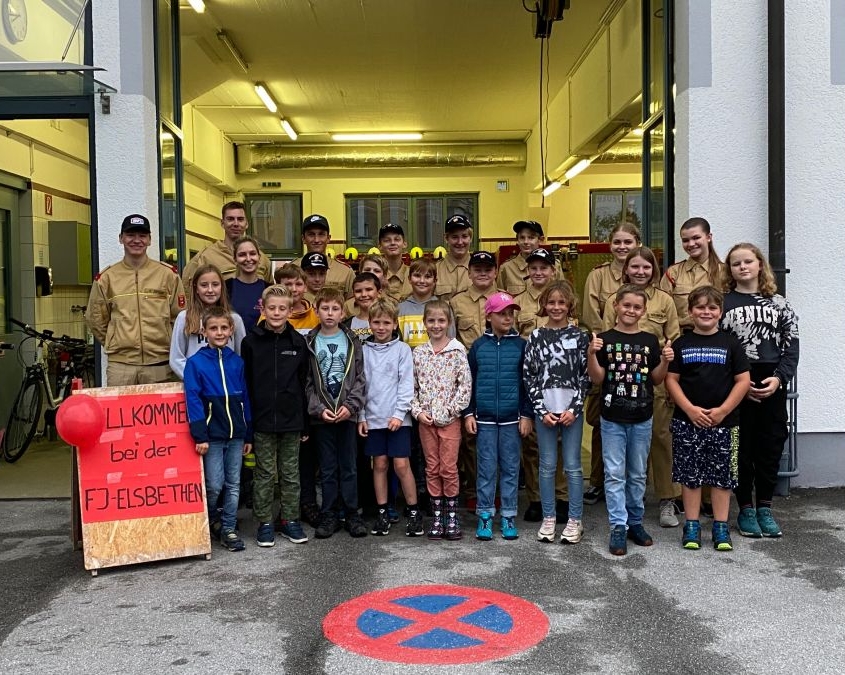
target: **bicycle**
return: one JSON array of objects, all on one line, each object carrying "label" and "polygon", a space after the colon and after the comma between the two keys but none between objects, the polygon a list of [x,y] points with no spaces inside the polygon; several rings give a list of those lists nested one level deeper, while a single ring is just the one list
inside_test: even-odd
[{"label": "bicycle", "polygon": [[[39,331],[28,325],[15,319],[9,320],[25,334],[18,346],[18,360],[25,369],[23,380],[14,401],[0,446],[4,458],[11,463],[20,459],[36,436],[43,436],[47,427],[55,425],[55,415],[59,405],[70,393],[73,379],[81,378],[85,387],[94,385],[94,365],[93,348],[83,340],[65,335],[56,338],[51,330]],[[46,362],[45,346],[47,351],[54,351],[57,362],[57,385],[55,391],[51,385]],[[21,346],[29,339],[36,340],[36,353],[34,363],[27,365]],[[42,407],[45,395],[47,404],[42,415]],[[39,430],[39,422],[43,417],[44,424]]]}]

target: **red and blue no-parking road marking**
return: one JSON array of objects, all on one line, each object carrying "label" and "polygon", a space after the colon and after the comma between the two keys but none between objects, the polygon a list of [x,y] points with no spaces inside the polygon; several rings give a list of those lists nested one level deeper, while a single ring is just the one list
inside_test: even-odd
[{"label": "red and blue no-parking road marking", "polygon": [[400,587],[370,592],[336,606],[323,620],[323,630],[328,639],[349,651],[380,660],[412,664],[457,664],[495,660],[524,651],[540,642],[549,633],[548,617],[533,603],[518,597],[492,590],[449,585],[420,585]]}]

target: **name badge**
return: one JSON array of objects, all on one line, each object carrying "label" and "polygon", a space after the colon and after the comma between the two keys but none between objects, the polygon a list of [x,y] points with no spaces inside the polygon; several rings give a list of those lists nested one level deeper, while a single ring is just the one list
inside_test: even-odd
[{"label": "name badge", "polygon": [[570,338],[563,341],[563,349],[577,349],[578,345],[577,339]]}]

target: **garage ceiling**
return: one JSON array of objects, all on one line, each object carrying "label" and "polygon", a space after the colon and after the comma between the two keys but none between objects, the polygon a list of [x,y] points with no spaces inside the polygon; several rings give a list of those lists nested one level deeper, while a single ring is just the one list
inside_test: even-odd
[{"label": "garage ceiling", "polygon": [[[426,142],[526,139],[539,116],[539,74],[541,41],[534,38],[534,16],[526,11],[521,0],[206,0],[206,13],[197,14],[182,0],[180,14],[182,45],[182,96],[236,143],[290,142],[278,123],[282,114],[300,134],[298,144],[325,143],[333,132],[422,131]],[[549,42],[549,91],[553,98],[600,27],[604,15],[619,3],[614,0],[573,0],[562,21],[555,23]],[[279,114],[271,114],[255,96],[254,82],[264,82],[280,106]],[[245,73],[218,36],[222,30],[249,64]]]}]

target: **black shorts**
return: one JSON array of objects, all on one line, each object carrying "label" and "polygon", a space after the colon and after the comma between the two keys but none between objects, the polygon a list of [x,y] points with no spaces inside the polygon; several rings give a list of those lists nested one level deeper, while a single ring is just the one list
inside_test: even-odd
[{"label": "black shorts", "polygon": [[365,455],[372,457],[379,456],[386,456],[392,458],[406,458],[410,456],[411,448],[411,426],[403,426],[395,431],[390,431],[386,428],[380,429],[369,429],[364,448]]},{"label": "black shorts", "polygon": [[673,481],[690,488],[696,488],[706,485],[731,490],[736,489],[738,478],[739,427],[721,427],[701,428],[682,420],[672,419],[671,426],[673,441]]}]

